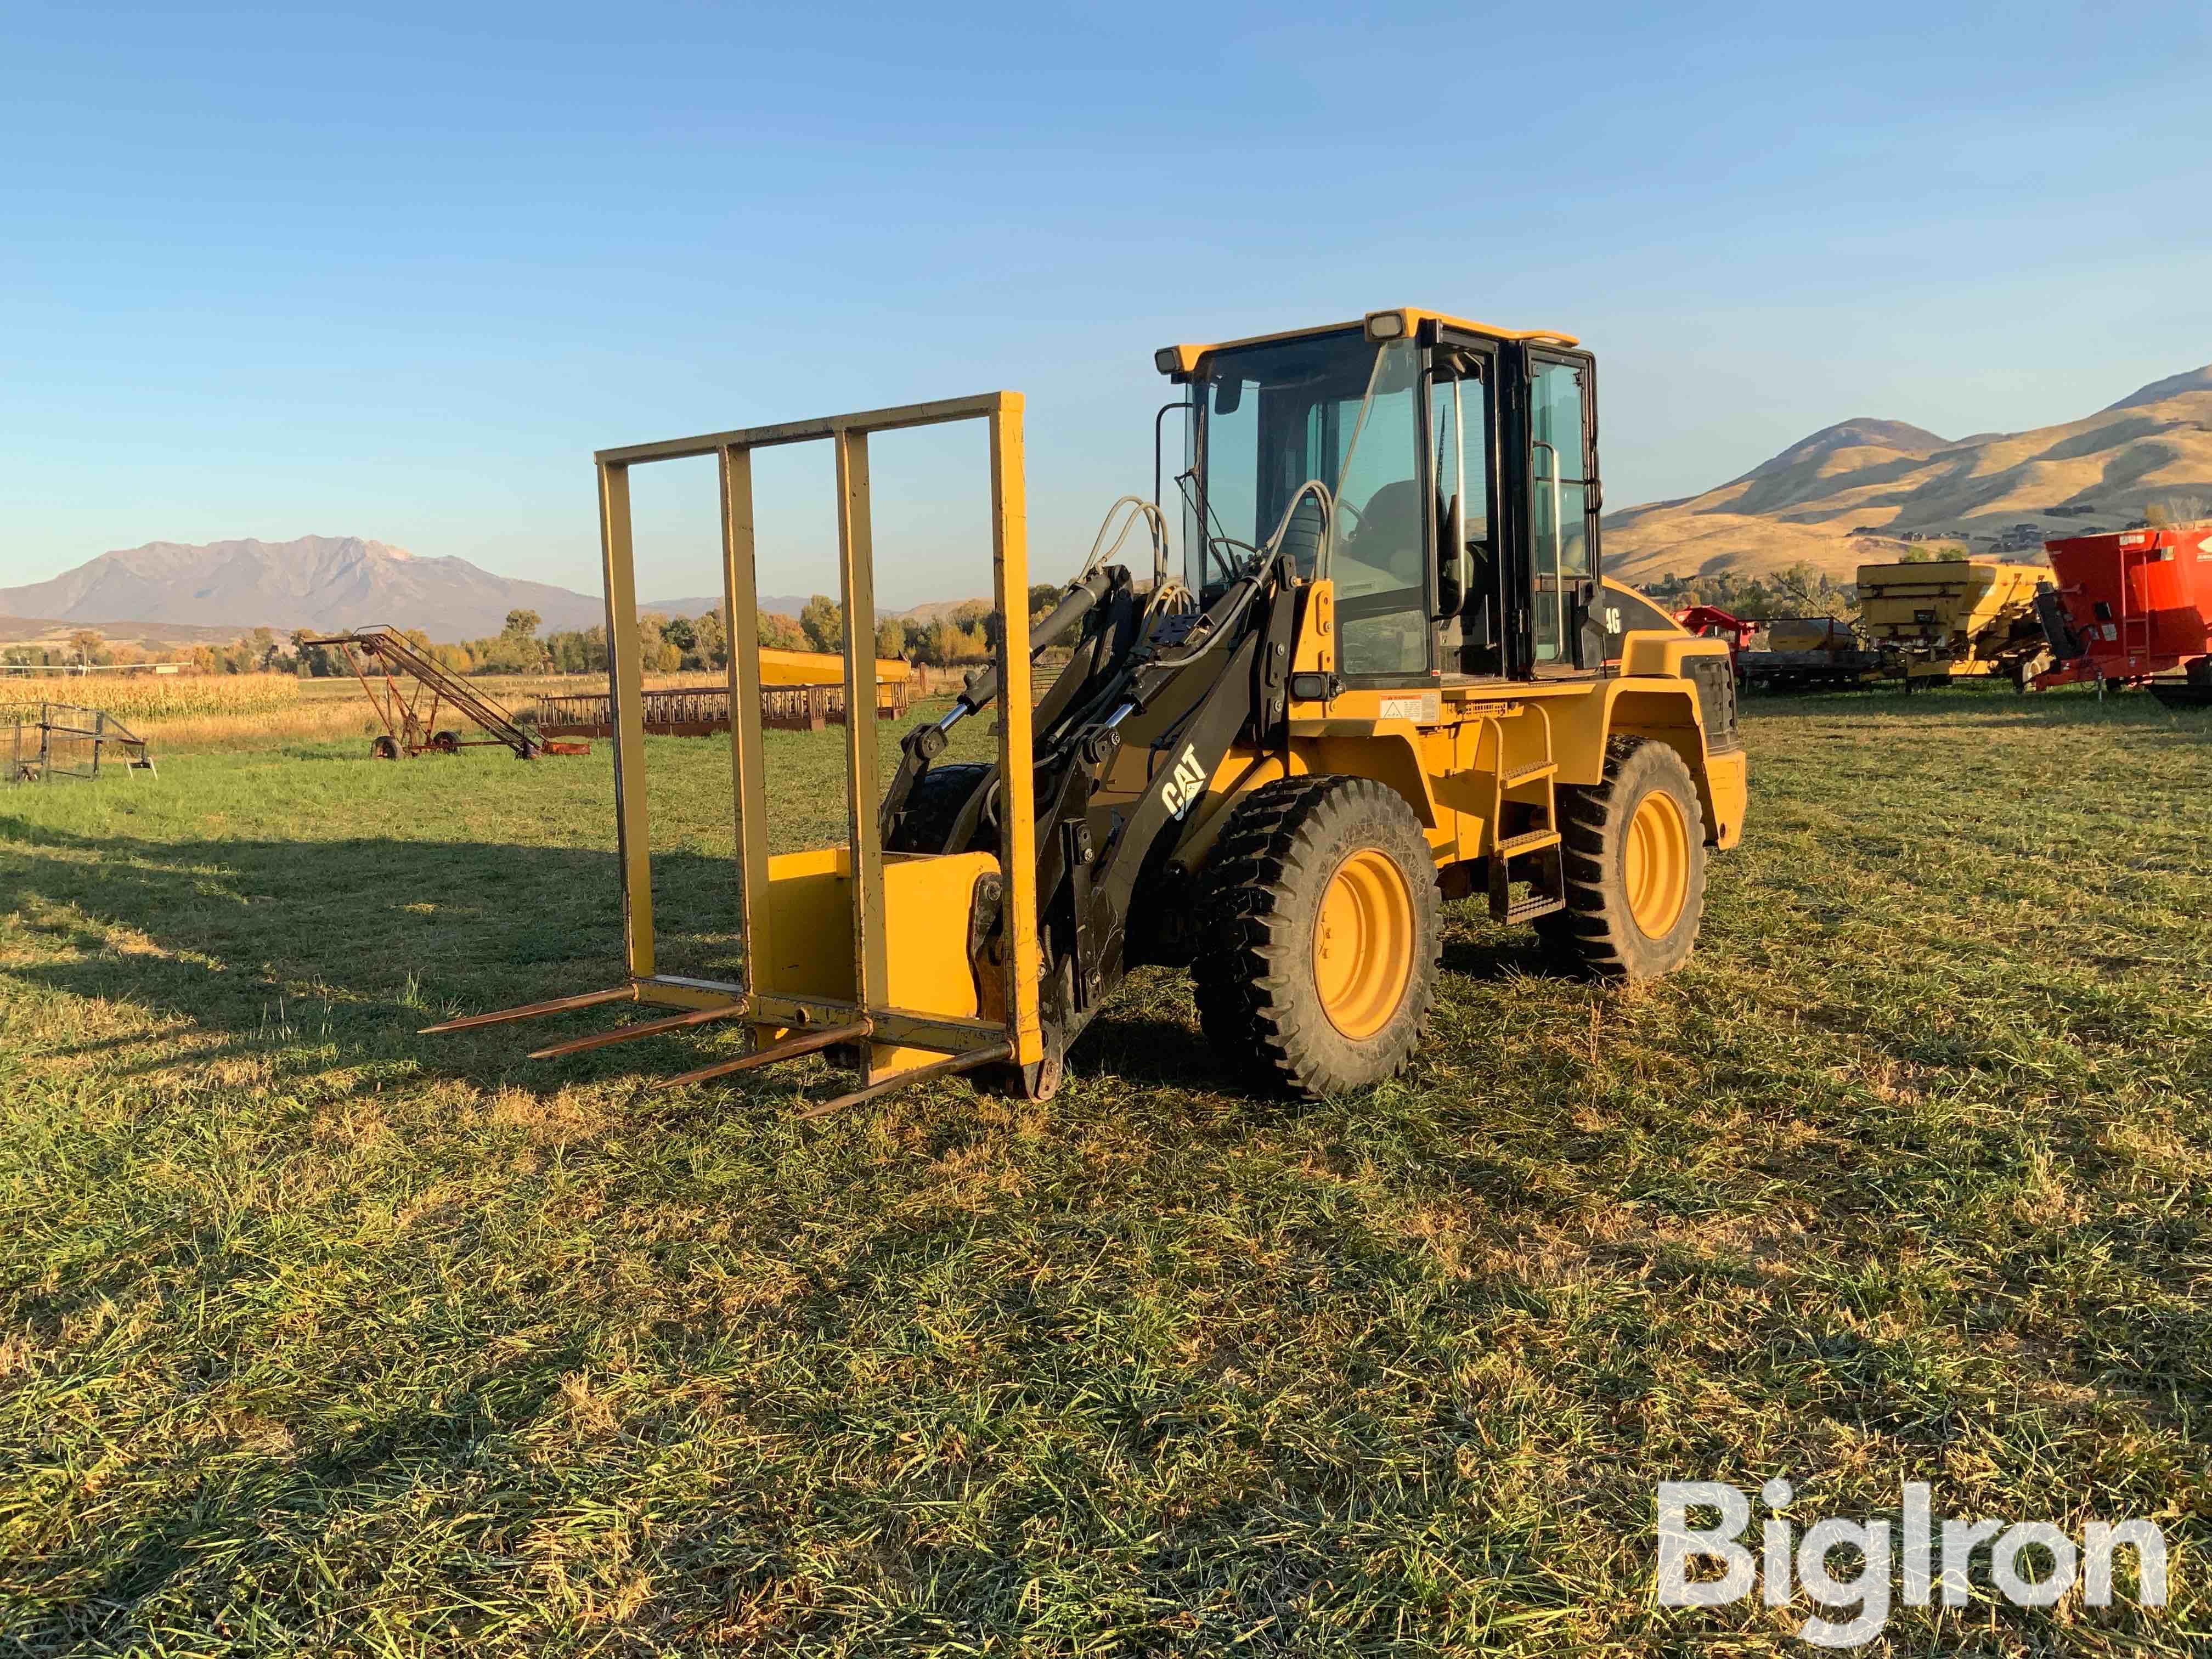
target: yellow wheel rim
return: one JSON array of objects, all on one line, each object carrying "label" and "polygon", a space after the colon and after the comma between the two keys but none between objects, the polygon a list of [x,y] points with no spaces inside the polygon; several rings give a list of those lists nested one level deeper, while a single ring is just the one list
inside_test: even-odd
[{"label": "yellow wheel rim", "polygon": [[1665,937],[1679,921],[1687,902],[1691,855],[1686,822],[1679,805],[1664,791],[1654,789],[1641,799],[1630,823],[1626,845],[1624,878],[1631,912],[1640,931],[1654,939]]},{"label": "yellow wheel rim", "polygon": [[1369,1037],[1386,1025],[1403,1000],[1411,976],[1414,929],[1413,901],[1403,874],[1393,860],[1377,850],[1367,849],[1352,854],[1336,869],[1323,894],[1314,941],[1314,971],[1320,1000],[1332,1024],[1347,1038]]}]

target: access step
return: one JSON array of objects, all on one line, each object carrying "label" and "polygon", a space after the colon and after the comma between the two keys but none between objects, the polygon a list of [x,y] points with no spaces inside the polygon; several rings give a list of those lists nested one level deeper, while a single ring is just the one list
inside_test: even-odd
[{"label": "access step", "polygon": [[1496,843],[1495,855],[1501,860],[1509,860],[1523,854],[1544,850],[1561,844],[1561,835],[1556,830],[1544,830],[1528,832],[1506,838]]},{"label": "access step", "polygon": [[1565,909],[1566,906],[1565,897],[1552,894],[1534,893],[1526,897],[1509,903],[1499,919],[1510,924],[1522,922]]}]

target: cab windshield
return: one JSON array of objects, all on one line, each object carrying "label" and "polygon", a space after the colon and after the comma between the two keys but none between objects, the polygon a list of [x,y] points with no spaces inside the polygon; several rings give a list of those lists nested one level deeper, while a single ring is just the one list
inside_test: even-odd
[{"label": "cab windshield", "polygon": [[1340,672],[1352,676],[1419,672],[1427,667],[1426,578],[1418,404],[1419,354],[1408,340],[1375,346],[1357,330],[1211,353],[1197,386],[1196,501],[1187,538],[1194,588],[1218,587],[1273,537],[1301,486],[1313,479],[1328,489],[1337,508],[1324,571],[1322,509],[1310,494],[1298,501],[1282,540],[1304,577],[1327,574],[1335,583],[1340,625]]}]

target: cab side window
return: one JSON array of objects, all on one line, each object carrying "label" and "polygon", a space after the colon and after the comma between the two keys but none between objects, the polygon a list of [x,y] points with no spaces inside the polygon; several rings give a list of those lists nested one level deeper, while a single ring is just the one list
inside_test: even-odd
[{"label": "cab side window", "polygon": [[1348,677],[1425,675],[1429,665],[1428,566],[1421,489],[1419,408],[1419,351],[1408,341],[1386,345],[1377,356],[1371,386],[1340,471],[1330,572],[1335,585],[1341,672]]},{"label": "cab side window", "polygon": [[1583,370],[1574,363],[1539,360],[1531,363],[1530,522],[1533,571],[1532,627],[1534,659],[1540,664],[1572,661],[1575,644],[1569,636],[1572,594],[1591,577],[1591,556],[1587,529],[1589,485],[1584,469],[1587,453]]}]

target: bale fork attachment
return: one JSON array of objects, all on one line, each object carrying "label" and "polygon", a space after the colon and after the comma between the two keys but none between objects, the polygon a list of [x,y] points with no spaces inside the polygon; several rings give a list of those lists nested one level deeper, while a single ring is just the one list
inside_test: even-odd
[{"label": "bale fork attachment", "polygon": [[[763,787],[759,648],[754,629],[732,625],[728,668],[740,969],[730,981],[663,974],[656,969],[645,770],[643,700],[629,492],[630,469],[659,461],[714,457],[719,469],[725,616],[747,618],[757,609],[751,459],[754,449],[817,440],[832,443],[837,471],[840,593],[848,620],[875,615],[868,439],[874,433],[975,419],[988,424],[994,601],[1002,622],[997,647],[999,776],[1026,780],[1032,775],[1028,573],[1021,395],[1003,392],[611,449],[598,453],[626,977],[614,987],[424,1028],[443,1031],[521,1019],[602,1001],[629,1000],[683,1011],[539,1050],[547,1058],[720,1019],[740,1019],[752,1032],[752,1052],[668,1079],[663,1087],[708,1081],[829,1048],[853,1052],[860,1072],[854,1088],[799,1114],[815,1117],[913,1083],[1006,1063],[1031,1096],[1053,1087],[1040,1018],[1035,806],[1029,787],[1005,788],[997,854],[884,855],[880,836],[878,718],[872,629],[850,620],[842,647],[848,830],[844,847],[769,857]],[[993,952],[967,957],[979,920],[993,914]],[[850,927],[849,952],[834,943],[840,919]]]}]

